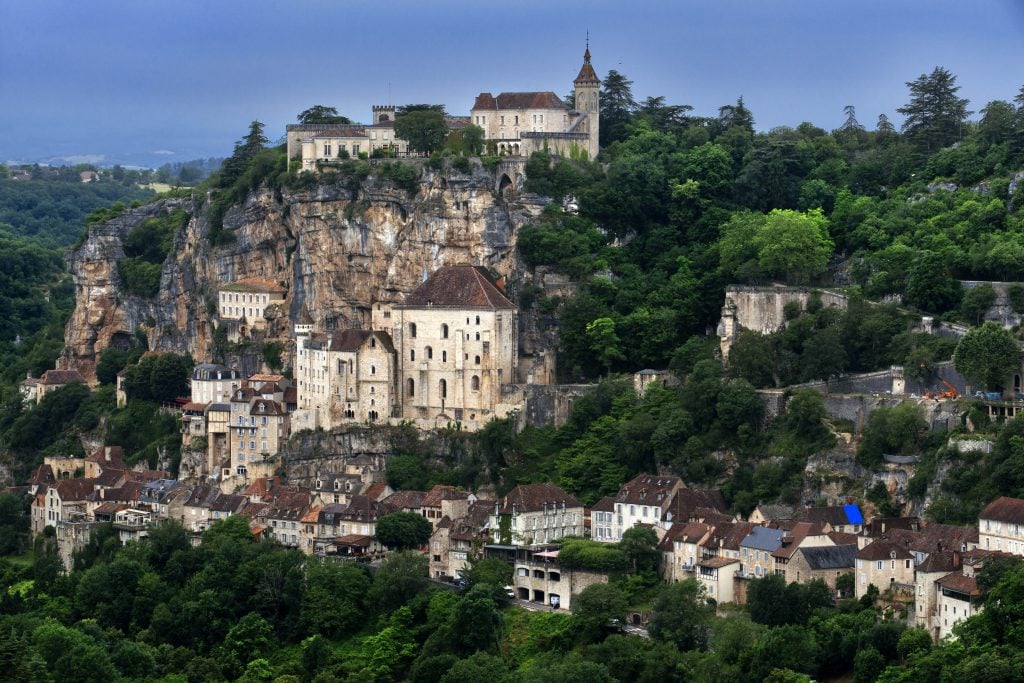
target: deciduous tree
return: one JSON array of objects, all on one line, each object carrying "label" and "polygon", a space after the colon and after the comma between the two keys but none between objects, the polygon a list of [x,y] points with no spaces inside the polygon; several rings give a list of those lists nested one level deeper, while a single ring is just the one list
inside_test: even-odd
[{"label": "deciduous tree", "polygon": [[1020,349],[1012,334],[998,323],[988,320],[982,326],[971,329],[959,342],[953,356],[954,364],[958,372],[973,383],[986,389],[996,389],[1005,386],[1013,372],[1019,369],[1021,361]]}]

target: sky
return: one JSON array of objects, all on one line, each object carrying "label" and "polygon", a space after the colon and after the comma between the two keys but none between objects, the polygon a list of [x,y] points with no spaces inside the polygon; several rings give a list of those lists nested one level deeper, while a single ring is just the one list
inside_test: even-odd
[{"label": "sky", "polygon": [[372,104],[443,103],[451,114],[467,114],[478,92],[550,90],[562,95],[570,91],[589,35],[594,67],[602,78],[613,68],[633,81],[633,97],[664,96],[667,104],[691,104],[696,115],[712,116],[742,95],[760,130],[809,121],[828,130],[841,125],[844,105],[855,105],[858,119],[871,130],[882,112],[898,125],[903,119],[895,110],[909,100],[906,83],[940,65],[953,73],[975,112],[994,99],[1012,100],[1024,83],[1024,0],[552,0],[520,0],[512,4],[477,0],[0,0],[0,161],[23,162],[125,164],[155,167],[163,163],[229,154],[252,120],[262,121],[274,141],[299,112],[315,104],[332,106],[356,121],[369,121]]}]

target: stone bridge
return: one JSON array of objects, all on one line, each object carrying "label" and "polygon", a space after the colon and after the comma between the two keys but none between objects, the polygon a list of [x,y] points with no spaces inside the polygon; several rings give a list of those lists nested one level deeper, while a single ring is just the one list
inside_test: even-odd
[{"label": "stone bridge", "polygon": [[502,157],[495,172],[495,192],[500,196],[506,197],[510,194],[522,191],[525,178],[525,170],[526,158],[521,156]]}]

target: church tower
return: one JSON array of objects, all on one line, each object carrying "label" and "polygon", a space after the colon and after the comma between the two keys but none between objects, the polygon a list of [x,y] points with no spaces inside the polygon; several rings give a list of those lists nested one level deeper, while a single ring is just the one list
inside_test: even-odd
[{"label": "church tower", "polygon": [[586,129],[589,135],[588,144],[588,155],[591,160],[596,158],[599,148],[599,116],[600,108],[599,101],[600,81],[591,63],[591,57],[588,44],[584,56],[584,62],[574,82],[575,102],[576,110],[586,115]]}]

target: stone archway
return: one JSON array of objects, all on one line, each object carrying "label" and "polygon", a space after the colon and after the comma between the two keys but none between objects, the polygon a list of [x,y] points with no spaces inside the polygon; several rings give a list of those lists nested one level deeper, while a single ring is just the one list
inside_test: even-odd
[{"label": "stone archway", "polygon": [[500,177],[498,183],[498,194],[501,196],[506,197],[515,191],[515,185],[511,177],[507,173],[503,173]]}]

